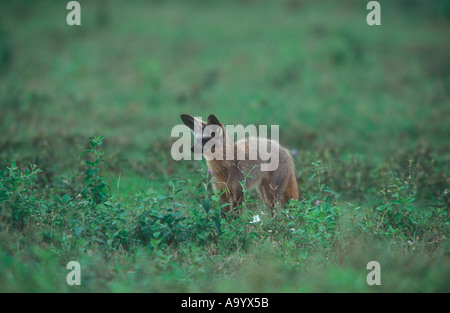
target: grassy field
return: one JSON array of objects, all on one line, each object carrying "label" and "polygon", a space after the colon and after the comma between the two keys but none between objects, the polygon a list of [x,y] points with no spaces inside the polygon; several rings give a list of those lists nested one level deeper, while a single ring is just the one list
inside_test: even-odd
[{"label": "grassy field", "polygon": [[[82,26],[67,26],[65,1],[0,1],[0,292],[450,292],[450,197],[449,176],[450,154],[450,40],[450,1],[381,1],[381,26],[366,25],[366,1],[198,1],[80,1]],[[205,118],[213,112],[225,124],[280,125],[280,143],[293,152],[301,199],[280,210],[272,217],[255,194],[248,193],[239,218],[223,216],[204,161],[174,161],[171,156],[171,128],[180,123],[181,112]],[[73,259],[81,264],[81,286],[68,286],[66,264]],[[381,268],[381,286],[369,286],[366,281],[368,261],[379,261]]]}]

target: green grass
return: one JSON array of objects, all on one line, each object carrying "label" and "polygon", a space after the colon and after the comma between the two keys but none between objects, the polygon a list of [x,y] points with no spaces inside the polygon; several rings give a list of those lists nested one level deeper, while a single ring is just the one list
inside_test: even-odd
[{"label": "green grass", "polygon": [[[409,5],[401,1],[381,1],[382,26],[367,26],[365,1],[276,1],[197,1],[135,1],[126,5],[118,1],[82,2],[82,27],[67,27],[65,4],[54,1],[0,1],[0,292],[130,292],[134,291],[165,292],[450,292],[449,150],[449,1]],[[236,219],[223,217],[204,161],[174,161],[170,155],[172,127],[180,123],[181,112],[205,117],[213,113],[226,124],[280,125],[280,143],[294,152],[301,199],[271,216],[254,193],[250,193],[242,215]],[[75,259],[82,265],[82,286],[66,285],[66,263]],[[366,264],[374,259],[381,264],[381,286],[366,285]],[[101,146],[88,141],[92,135],[104,136]],[[251,224],[254,215],[259,215],[260,222]]]}]

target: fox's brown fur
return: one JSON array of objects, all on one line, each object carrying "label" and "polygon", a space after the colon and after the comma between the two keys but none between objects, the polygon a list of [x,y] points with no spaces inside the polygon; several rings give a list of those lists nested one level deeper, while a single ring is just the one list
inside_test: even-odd
[{"label": "fox's brown fur", "polygon": [[[214,115],[210,115],[205,122],[186,114],[182,114],[181,118],[186,125],[194,132],[194,124],[197,123],[203,129],[208,125],[215,125],[219,126],[217,131],[222,133],[223,139],[223,143],[222,147],[215,147],[213,152],[223,154],[222,160],[205,158],[213,176],[213,186],[216,191],[221,191],[221,203],[230,203],[226,211],[233,209],[241,205],[243,198],[243,189],[241,182],[245,181],[245,186],[246,190],[257,188],[260,196],[263,201],[271,210],[272,214],[274,208],[277,203],[283,205],[289,202],[290,199],[299,199],[298,193],[294,162],[289,152],[275,141],[260,137],[249,137],[235,142],[226,134],[224,126],[218,120]],[[279,161],[278,168],[273,171],[261,171],[260,166],[262,161],[259,157],[255,160],[249,160],[249,147],[258,147],[260,141],[264,141],[270,149],[273,145],[277,145],[279,153]],[[232,149],[234,156],[233,160],[226,160],[225,148]],[[245,151],[245,160],[238,160],[238,151]],[[205,151],[202,146],[202,152],[206,157],[212,151]]]}]

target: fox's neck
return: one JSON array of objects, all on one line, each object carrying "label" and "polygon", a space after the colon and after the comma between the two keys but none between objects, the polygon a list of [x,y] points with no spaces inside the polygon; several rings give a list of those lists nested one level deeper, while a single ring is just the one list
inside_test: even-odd
[{"label": "fox's neck", "polygon": [[205,153],[207,163],[209,167],[215,176],[217,171],[222,171],[226,168],[230,168],[234,163],[235,158],[236,160],[236,151],[234,143],[232,139],[224,131],[223,145],[215,148],[214,153]]}]

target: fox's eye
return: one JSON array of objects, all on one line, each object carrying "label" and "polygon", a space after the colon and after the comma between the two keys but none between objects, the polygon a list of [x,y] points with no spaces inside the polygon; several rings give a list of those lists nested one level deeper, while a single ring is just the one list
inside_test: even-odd
[{"label": "fox's eye", "polygon": [[203,137],[202,140],[203,145],[204,144],[210,140],[212,138],[210,137]]}]

